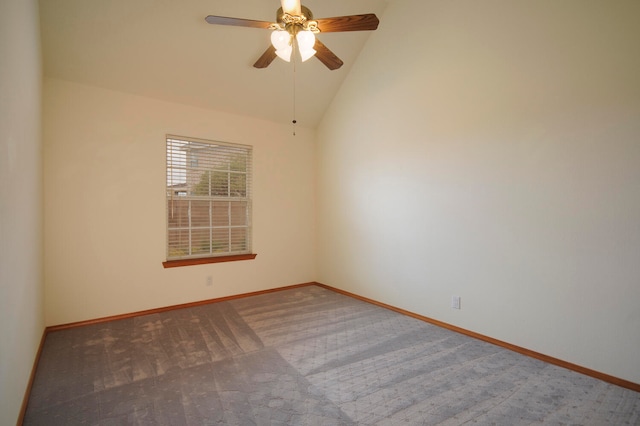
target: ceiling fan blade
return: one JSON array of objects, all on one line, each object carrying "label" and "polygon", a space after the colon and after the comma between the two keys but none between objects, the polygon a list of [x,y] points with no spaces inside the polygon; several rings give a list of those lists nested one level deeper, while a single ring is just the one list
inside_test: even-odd
[{"label": "ceiling fan blade", "polygon": [[236,26],[268,29],[272,23],[271,22],[251,20],[247,19],[218,16],[210,15],[205,18],[205,19],[209,24],[222,25]]},{"label": "ceiling fan blade", "polygon": [[339,58],[329,49],[321,42],[316,38],[314,48],[316,51],[315,57],[331,70],[334,70],[339,68],[343,65],[343,61]]},{"label": "ceiling fan blade", "polygon": [[256,68],[265,68],[269,66],[276,57],[276,50],[274,46],[270,45],[266,51],[262,55],[255,63],[253,66]]},{"label": "ceiling fan blade", "polygon": [[355,31],[376,30],[380,21],[375,14],[363,14],[361,15],[354,15],[329,18],[317,19],[318,27],[321,32],[338,32]]}]

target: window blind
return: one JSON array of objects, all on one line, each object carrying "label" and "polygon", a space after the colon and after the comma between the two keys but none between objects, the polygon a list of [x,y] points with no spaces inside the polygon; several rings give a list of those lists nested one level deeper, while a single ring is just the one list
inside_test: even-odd
[{"label": "window blind", "polygon": [[251,218],[252,150],[251,146],[173,136],[167,136],[166,142],[167,156],[166,176],[167,200],[167,260],[245,254],[251,252]]}]

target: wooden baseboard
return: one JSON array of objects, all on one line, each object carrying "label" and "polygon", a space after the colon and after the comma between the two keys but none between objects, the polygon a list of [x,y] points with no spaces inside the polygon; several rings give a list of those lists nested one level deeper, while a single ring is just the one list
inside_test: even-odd
[{"label": "wooden baseboard", "polygon": [[46,331],[51,332],[89,325],[124,319],[165,312],[174,310],[199,306],[219,302],[243,298],[280,291],[308,286],[318,285],[314,282],[305,283],[270,289],[217,298],[181,304],[146,310],[94,319],[70,323],[51,326],[47,327]]},{"label": "wooden baseboard", "polygon": [[428,323],[493,344],[529,357],[533,358],[589,376],[609,383],[635,391],[640,393],[640,384],[629,381],[562,360],[521,347],[502,341],[471,331],[440,321],[408,311],[352,293],[320,283],[315,283],[316,285],[341,294],[397,312]]},{"label": "wooden baseboard", "polygon": [[39,362],[43,348],[47,333],[47,329],[45,328],[41,337],[40,343],[37,351],[31,371],[29,379],[25,391],[25,393],[19,414],[16,424],[17,426],[21,426],[23,424],[30,395],[36,372]]}]

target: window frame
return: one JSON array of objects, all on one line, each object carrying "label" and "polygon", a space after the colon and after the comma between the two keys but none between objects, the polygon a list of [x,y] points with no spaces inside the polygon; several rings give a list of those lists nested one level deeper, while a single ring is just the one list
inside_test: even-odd
[{"label": "window frame", "polygon": [[[252,252],[252,205],[253,147],[248,145],[167,134],[165,138],[166,155],[165,174],[165,253],[166,259],[163,263],[164,268],[255,259],[256,254]],[[194,251],[196,244],[193,240],[200,232],[200,238],[208,232],[209,235],[203,241],[208,252],[200,253]],[[226,231],[226,250],[216,251],[215,234],[223,235]],[[239,163],[242,168],[233,170],[234,155],[240,155],[245,164]],[[183,212],[182,219],[172,219],[175,208]],[[241,240],[233,240],[234,229],[241,230]],[[231,212],[238,207],[244,212],[238,215]],[[241,250],[233,250],[235,243],[241,246]],[[171,253],[184,250],[188,252],[177,255]],[[202,165],[199,165],[201,152],[204,155]],[[233,185],[239,185],[238,190],[233,193]],[[185,153],[183,158],[179,153],[182,149]],[[187,241],[181,240],[186,232]],[[221,219],[226,220],[224,224],[219,223]],[[202,183],[206,192],[202,193]],[[189,157],[195,152],[194,157]]]}]

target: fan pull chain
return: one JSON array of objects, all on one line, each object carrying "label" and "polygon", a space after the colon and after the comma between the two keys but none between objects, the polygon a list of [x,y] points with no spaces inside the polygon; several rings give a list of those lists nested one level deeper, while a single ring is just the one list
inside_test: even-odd
[{"label": "fan pull chain", "polygon": [[297,122],[296,117],[296,67],[297,60],[296,59],[295,53],[294,51],[293,66],[293,118],[292,122],[293,132],[293,136],[297,135],[296,134],[296,126]]}]

